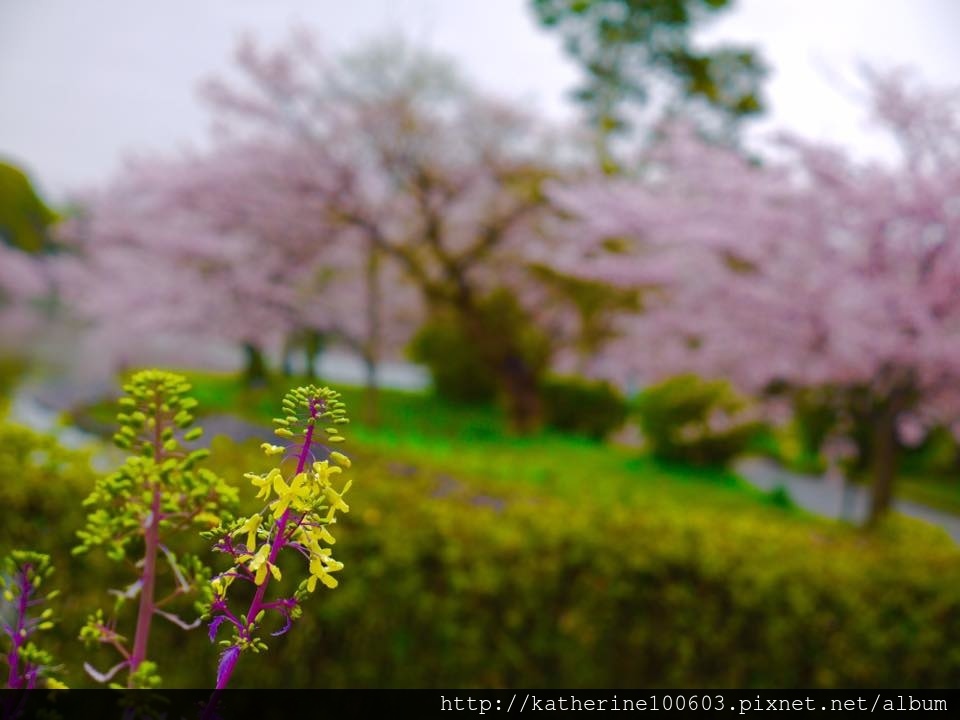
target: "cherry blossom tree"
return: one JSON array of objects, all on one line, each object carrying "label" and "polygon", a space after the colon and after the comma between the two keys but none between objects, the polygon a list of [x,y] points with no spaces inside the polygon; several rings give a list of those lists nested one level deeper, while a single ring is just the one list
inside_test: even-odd
[{"label": "cherry blossom tree", "polygon": [[855,162],[839,149],[786,139],[791,160],[765,166],[698,140],[692,132],[674,127],[646,160],[642,177],[554,189],[553,198],[579,219],[568,231],[589,237],[594,252],[574,252],[556,261],[589,277],[644,290],[646,312],[621,316],[618,337],[608,345],[593,367],[594,372],[648,381],[685,371],[730,378],[742,389],[770,396],[791,389],[820,389],[840,407],[853,424],[870,427],[869,451],[874,480],[869,522],[878,520],[890,505],[897,461],[898,429],[960,420],[960,112],[957,93],[925,91],[897,75],[871,78],[874,115],[899,143],[900,159],[893,164]]},{"label": "cherry blossom tree", "polygon": [[60,232],[76,252],[60,264],[64,297],[80,314],[97,321],[108,346],[122,350],[134,338],[148,338],[157,334],[195,338],[244,346],[251,371],[262,365],[261,349],[276,345],[311,312],[312,295],[326,288],[319,263],[324,259],[322,228],[309,227],[309,203],[295,193],[273,192],[277,182],[296,182],[296,161],[281,148],[247,143],[172,159],[153,159],[129,165],[110,185],[81,199],[84,211]]},{"label": "cherry blossom tree", "polygon": [[0,357],[8,354],[20,357],[30,346],[29,339],[36,336],[38,328],[42,327],[47,313],[42,306],[44,299],[49,297],[51,287],[45,257],[28,253],[0,242]]},{"label": "cherry blossom tree", "polygon": [[[426,313],[447,313],[458,319],[475,350],[494,371],[514,425],[522,430],[534,426],[539,418],[538,372],[520,346],[519,333],[501,325],[488,309],[492,298],[509,292],[534,322],[545,323],[544,290],[531,272],[532,250],[548,242],[540,230],[546,216],[552,212],[541,190],[543,181],[561,171],[557,163],[548,160],[553,138],[541,132],[536,119],[472,91],[450,70],[449,64],[395,43],[378,46],[337,62],[325,59],[307,34],[300,33],[279,49],[262,50],[248,39],[237,50],[240,79],[212,81],[205,90],[224,134],[236,137],[282,137],[298,147],[301,154],[340,167],[334,192],[325,195],[330,221],[365,243],[366,310],[369,327],[387,327],[380,316],[384,290],[376,281],[381,272],[394,272],[415,291]],[[397,305],[392,286],[388,304]]]}]

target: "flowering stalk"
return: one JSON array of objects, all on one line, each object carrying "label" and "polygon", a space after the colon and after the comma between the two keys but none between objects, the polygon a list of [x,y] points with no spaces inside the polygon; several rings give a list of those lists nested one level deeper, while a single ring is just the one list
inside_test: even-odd
[{"label": "flowering stalk", "polygon": [[[10,641],[10,647],[6,657],[8,668],[7,687],[11,689],[35,689],[41,681],[47,688],[60,688],[65,687],[48,675],[52,659],[49,653],[37,648],[30,639],[38,632],[51,629],[54,625],[52,609],[46,608],[39,615],[31,616],[31,610],[55,598],[59,594],[56,590],[43,594],[41,588],[43,581],[52,574],[53,568],[48,555],[26,551],[13,551],[4,561],[0,575],[3,603],[10,606],[11,621],[4,620],[0,627]],[[5,610],[3,617],[9,616]]]},{"label": "flowering stalk", "polygon": [[[108,557],[117,561],[127,560],[131,548],[143,547],[143,554],[135,564],[139,576],[125,591],[112,591],[118,600],[112,617],[98,609],[81,631],[81,638],[90,645],[110,646],[121,658],[109,671],[101,672],[85,662],[87,673],[101,682],[109,682],[120,670],[127,670],[127,687],[156,687],[160,681],[156,665],[147,659],[152,620],[157,615],[187,630],[199,625],[199,619],[191,625],[165,608],[168,604],[192,592],[200,596],[195,605],[200,612],[209,604],[209,571],[197,558],[187,555],[179,557],[169,547],[178,532],[196,523],[210,527],[230,519],[229,509],[236,503],[237,492],[210,471],[196,466],[210,453],[204,449],[189,451],[182,446],[201,437],[201,428],[191,428],[196,401],[184,395],[191,388],[182,376],[154,370],[137,373],[124,388],[127,395],[119,400],[122,411],[117,417],[121,427],[113,439],[117,445],[135,452],[118,471],[100,480],[84,504],[93,508],[84,529],[78,533],[81,543],[73,552],[82,553],[96,546],[105,546]],[[117,629],[119,612],[126,601],[139,599],[132,647]],[[173,588],[163,597],[157,598],[157,583],[162,559],[170,571]]]},{"label": "flowering stalk", "polygon": [[[287,446],[264,443],[262,447],[267,455],[283,455],[281,463],[263,475],[249,473],[245,475],[258,490],[257,498],[267,501],[262,510],[227,527],[218,528],[204,534],[215,540],[214,549],[232,556],[233,566],[212,580],[214,599],[210,607],[209,637],[213,640],[224,622],[233,628],[233,639],[221,641],[225,649],[221,656],[217,675],[216,693],[228,685],[241,653],[248,650],[259,652],[267,647],[260,634],[268,613],[279,617],[284,624],[272,636],[283,635],[301,614],[301,602],[315,590],[318,581],[331,589],[338,584],[332,574],[344,567],[332,557],[329,546],[336,542],[328,527],[336,522],[336,513],[350,510],[342,498],[352,483],[348,480],[339,492],[334,488],[332,478],[350,466],[350,460],[327,445],[344,441],[337,426],[349,422],[338,393],[324,387],[307,386],[290,391],[282,401],[286,417],[274,419],[276,435],[288,441]],[[293,549],[307,561],[308,573],[292,595],[266,600],[271,579],[281,581],[278,557],[285,548]],[[247,612],[237,615],[227,601],[228,590],[236,580],[256,587]],[[330,425],[320,428],[321,421]]]}]

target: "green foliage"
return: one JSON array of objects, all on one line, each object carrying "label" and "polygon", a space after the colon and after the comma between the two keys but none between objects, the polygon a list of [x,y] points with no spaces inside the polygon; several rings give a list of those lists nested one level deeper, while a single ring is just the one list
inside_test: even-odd
[{"label": "green foliage", "polygon": [[743,418],[749,406],[725,381],[707,381],[692,375],[680,375],[645,390],[636,400],[635,412],[651,453],[659,458],[705,465],[725,465],[744,450],[760,428],[760,423]]},{"label": "green foliage", "polygon": [[283,668],[245,668],[238,673],[238,685],[330,686],[335,687],[598,687],[635,685],[638,677],[651,687],[833,687],[936,686],[951,682],[960,666],[955,625],[946,621],[960,610],[960,556],[942,535],[906,521],[872,539],[834,524],[809,522],[775,510],[729,514],[692,503],[646,510],[640,505],[609,506],[593,503],[586,491],[578,503],[466,481],[454,489],[429,473],[399,477],[365,459],[367,482],[356,498],[364,509],[350,523],[351,542],[340,557],[352,570],[335,593],[301,620],[303,632],[285,638],[282,656],[297,659]]},{"label": "green foliage", "polygon": [[[552,294],[552,301],[571,308],[576,314],[578,328],[572,344],[578,357],[584,359],[592,357],[602,350],[607,343],[618,336],[617,321],[625,313],[642,312],[647,294],[657,291],[656,286],[633,286],[627,289],[618,287],[607,282],[570,276],[560,272],[546,264],[534,264],[529,267],[529,272]],[[627,256],[633,248],[629,238],[609,238],[603,243],[605,252]]]},{"label": "green foliage", "polygon": [[533,383],[530,391],[536,393],[536,383],[546,370],[551,351],[549,338],[533,324],[517,300],[508,290],[498,290],[482,300],[473,310],[463,315],[444,312],[437,312],[414,339],[410,347],[411,358],[429,367],[437,394],[448,401],[470,403],[485,403],[497,396],[509,409],[512,399],[503,396],[516,390],[505,385],[505,376],[521,368]]},{"label": "green foliage", "polygon": [[50,631],[55,627],[54,612],[50,606],[39,611],[39,606],[47,604],[59,595],[59,590],[41,590],[55,570],[48,555],[31,551],[14,550],[0,562],[0,617],[3,621],[0,625],[7,636],[9,647],[5,654],[9,669],[8,677],[12,680],[10,687],[25,689],[44,687],[58,688],[64,686],[51,676],[53,657],[49,652],[38,647],[33,639],[37,633]]},{"label": "green foliage", "polygon": [[229,516],[229,507],[236,503],[237,491],[209,470],[197,465],[210,455],[207,449],[187,449],[185,445],[197,440],[203,432],[200,428],[189,429],[194,420],[195,399],[184,395],[191,388],[182,376],[153,370],[136,373],[124,388],[127,395],[119,400],[121,412],[116,415],[120,429],[114,436],[115,445],[133,452],[118,470],[98,480],[83,506],[91,508],[85,528],[77,533],[80,541],[74,552],[81,553],[102,545],[110,558],[119,561],[126,557],[133,541],[142,536],[145,521],[152,512],[152,494],[157,493],[161,530],[178,531],[195,524],[209,527]]},{"label": "green foliage", "polygon": [[566,49],[582,66],[587,76],[574,97],[585,106],[600,138],[601,161],[610,162],[606,138],[629,127],[627,108],[631,102],[643,106],[657,94],[650,91],[658,85],[678,90],[681,97],[694,101],[716,118],[726,123],[760,112],[761,106],[759,86],[766,72],[762,63],[753,51],[742,47],[720,46],[707,51],[695,46],[692,36],[696,28],[731,5],[731,0],[532,0],[533,8],[542,26],[560,33]]},{"label": "green foliage", "polygon": [[3,509],[3,520],[0,524],[0,548],[30,547],[53,556],[53,561],[63,572],[75,535],[75,530],[82,525],[84,514],[79,502],[93,483],[95,476],[86,453],[64,449],[52,437],[12,423],[0,422],[0,505]]},{"label": "green foliage", "polygon": [[[99,611],[88,620],[81,633],[83,640],[116,649],[125,660],[103,675],[89,667],[90,675],[107,682],[119,668],[128,668],[127,687],[151,687],[160,683],[155,664],[146,662],[146,648],[152,619],[157,613],[177,624],[187,625],[165,606],[184,595],[194,595],[194,603],[206,608],[212,595],[209,582],[210,571],[195,557],[184,552],[180,533],[194,526],[209,528],[230,520],[238,493],[211,470],[198,466],[210,453],[205,449],[189,449],[188,444],[198,439],[202,431],[192,427],[196,400],[185,395],[191,388],[181,375],[152,370],[135,373],[124,387],[125,395],[118,401],[121,411],[116,417],[120,428],[113,438],[116,445],[132,453],[116,471],[98,479],[83,505],[90,509],[85,526],[77,532],[79,542],[73,552],[80,555],[101,546],[110,560],[138,563],[140,576],[123,591],[115,592],[116,601],[113,616]],[[117,631],[117,619],[128,600],[140,599],[137,621],[130,648],[126,644],[128,638]],[[172,587],[160,600],[154,596],[160,561],[165,561]]]},{"label": "green foliage", "polygon": [[938,477],[955,477],[958,469],[958,449],[956,440],[948,428],[942,426],[938,426],[931,429],[921,443],[915,447],[904,448],[902,467],[903,471],[909,474],[919,474]]},{"label": "green foliage", "polygon": [[[958,628],[948,620],[960,611],[960,556],[943,535],[917,523],[897,519],[871,535],[759,503],[729,474],[678,467],[666,469],[608,448],[567,438],[497,438],[459,443],[440,434],[444,427],[420,424],[417,431],[434,433],[418,445],[413,438],[363,433],[368,440],[353,455],[364,466],[364,483],[351,491],[357,508],[335,526],[350,537],[336,555],[350,570],[323,603],[305,604],[297,632],[271,640],[271,661],[237,666],[236,687],[458,687],[540,685],[549,687],[634,686],[639,678],[653,687],[824,687],[945,686],[960,672]],[[198,633],[191,638],[180,632],[156,638],[151,655],[171,687],[204,684],[196,669],[215,664],[215,648]],[[33,524],[70,538],[59,516],[82,498],[62,473],[36,482],[52,503],[31,515]],[[254,441],[240,446],[217,437],[210,461],[219,474],[264,473],[271,467]],[[64,587],[74,606],[89,607],[90,597],[113,582],[112,562],[80,567]],[[435,399],[396,394],[386,408],[397,414],[434,411]],[[65,652],[56,654],[70,668],[77,662],[75,634],[50,631]],[[21,472],[0,485],[1,494],[28,476]],[[283,566],[283,582],[296,584],[295,572]],[[257,511],[248,502],[243,515]]]},{"label": "green foliage", "polygon": [[7,411],[11,396],[15,388],[19,382],[26,368],[26,363],[19,358],[1,353],[0,354],[0,419],[4,416]]},{"label": "green foliage", "polygon": [[4,162],[0,162],[0,241],[29,253],[38,253],[50,248],[46,229],[57,219],[57,215],[44,204],[35,191],[27,176],[19,168]]},{"label": "green foliage", "polygon": [[29,547],[50,557],[57,570],[51,582],[68,600],[56,609],[61,621],[45,634],[44,647],[49,649],[61,668],[56,675],[72,687],[85,680],[79,670],[83,661],[82,646],[76,640],[77,632],[89,607],[98,602],[104,587],[118,586],[112,567],[76,561],[69,552],[75,541],[75,531],[84,523],[84,512],[81,503],[96,478],[87,453],[61,448],[54,438],[14,424],[0,421],[0,548],[0,555],[17,548]]},{"label": "green foliage", "polygon": [[780,460],[789,467],[800,472],[813,474],[822,473],[826,468],[826,461],[822,453],[823,448],[830,435],[836,431],[841,414],[837,404],[837,393],[829,389],[806,389],[792,392],[792,421],[776,434]]},{"label": "green foliage", "polygon": [[495,374],[488,364],[484,363],[473,347],[459,323],[447,316],[437,315],[418,331],[411,342],[409,353],[413,361],[424,365],[429,369],[436,393],[441,397],[450,401],[471,404],[491,403],[496,398],[497,384]]},{"label": "green foliage", "polygon": [[628,407],[626,402],[613,386],[605,382],[592,382],[573,377],[553,377],[543,381],[541,388],[546,424],[555,429],[585,436],[595,440],[601,440],[622,425],[628,414]]}]

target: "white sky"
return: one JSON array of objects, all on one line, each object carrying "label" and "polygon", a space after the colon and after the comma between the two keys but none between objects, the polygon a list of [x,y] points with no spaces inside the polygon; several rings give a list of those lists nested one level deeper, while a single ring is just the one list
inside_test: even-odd
[{"label": "white sky", "polygon": [[[564,57],[558,36],[540,31],[525,0],[45,0],[0,0],[0,154],[25,165],[41,188],[57,200],[73,189],[104,180],[126,152],[174,150],[182,144],[201,142],[207,136],[208,118],[194,91],[198,80],[228,68],[236,34],[249,30],[265,41],[280,40],[294,23],[310,24],[335,51],[386,33],[401,32],[416,43],[451,54],[482,88],[520,100],[559,118],[573,113],[565,95],[578,78],[576,67]],[[773,68],[766,88],[769,114],[750,134],[754,138],[775,127],[845,144],[864,156],[882,153],[884,145],[866,133],[857,93],[857,66],[862,60],[878,67],[911,66],[931,84],[956,84],[960,58],[960,0],[739,0],[737,8],[704,32],[704,40],[737,40],[754,45]]]}]

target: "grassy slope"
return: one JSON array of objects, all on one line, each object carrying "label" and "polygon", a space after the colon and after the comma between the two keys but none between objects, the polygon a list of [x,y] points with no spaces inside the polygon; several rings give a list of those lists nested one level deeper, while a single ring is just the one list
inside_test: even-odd
[{"label": "grassy slope", "polygon": [[[363,421],[364,389],[337,385],[353,419],[350,429],[350,443],[365,453],[392,464],[402,475],[404,468],[492,487],[524,486],[577,502],[588,494],[593,501],[651,507],[666,505],[710,508],[728,512],[775,511],[779,522],[788,517],[801,522],[814,522],[813,517],[799,509],[783,507],[783,500],[756,489],[728,470],[664,464],[626,447],[599,444],[578,437],[548,432],[521,439],[505,432],[503,418],[495,407],[454,406],[426,393],[380,390],[379,421],[375,426]],[[271,387],[248,389],[235,375],[182,371],[190,378],[203,415],[236,413],[250,421],[266,423],[276,414],[279,397],[296,379],[277,379]],[[905,476],[900,485],[901,496],[949,511],[960,512],[960,483]],[[114,404],[107,402],[87,409],[87,419],[104,428],[113,427]]]},{"label": "grassy slope", "polygon": [[943,477],[922,477],[914,475],[908,475],[898,480],[898,496],[904,499],[914,501],[944,511],[960,515],[960,478],[956,477],[949,478]]},{"label": "grassy slope", "polygon": [[[363,389],[337,385],[354,421],[349,428],[349,441],[361,450],[402,466],[444,477],[467,480],[494,488],[522,485],[579,503],[587,496],[598,503],[624,503],[637,506],[692,505],[733,512],[763,510],[809,522],[809,517],[801,511],[783,508],[776,498],[755,489],[732,472],[720,469],[666,465],[639,454],[636,449],[600,444],[568,435],[544,433],[531,437],[515,437],[505,432],[499,411],[491,407],[458,407],[421,393],[384,390],[380,393],[379,422],[376,426],[363,422]],[[273,388],[245,389],[233,376],[188,372],[196,397],[206,413],[238,411],[247,419],[266,422],[276,414],[277,402],[287,383]]]}]

